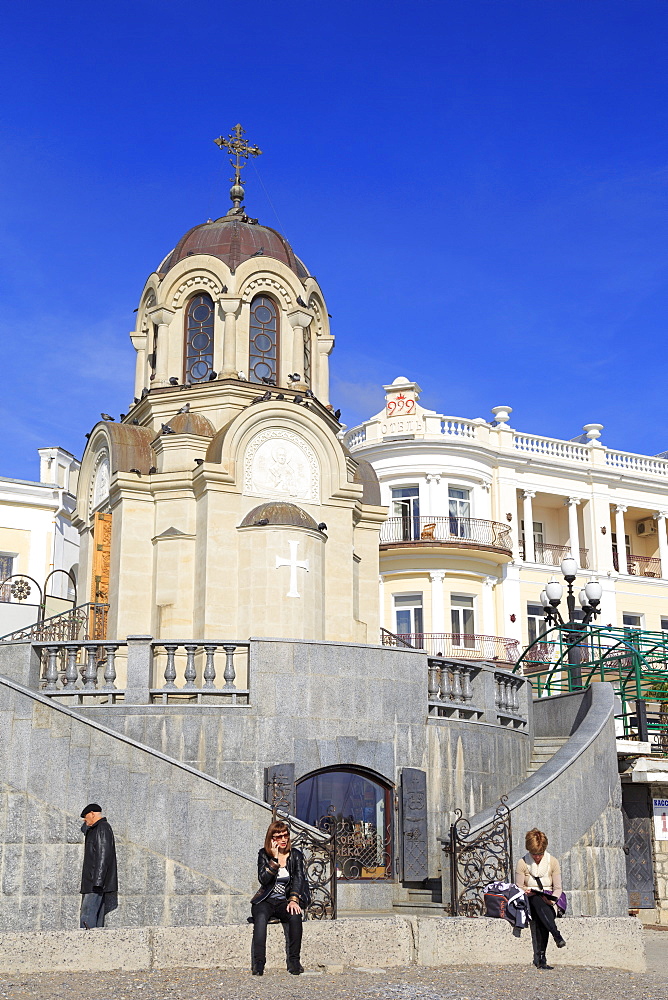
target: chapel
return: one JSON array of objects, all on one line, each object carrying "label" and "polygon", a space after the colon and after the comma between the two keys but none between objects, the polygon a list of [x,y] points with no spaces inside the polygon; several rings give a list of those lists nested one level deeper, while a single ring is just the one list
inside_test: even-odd
[{"label": "chapel", "polygon": [[239,125],[226,139],[215,140],[233,154],[232,208],[220,218],[199,223],[181,237],[145,281],[130,338],[136,353],[136,375],[127,412],[117,420],[107,415],[92,429],[82,461],[75,522],[81,535],[80,591],[93,603],[109,605],[107,635],[151,634],[157,639],[268,636],[297,639],[378,642],[378,539],[384,517],[377,478],[369,463],[353,459],[340,440],[342,427],[329,401],[329,357],[334,344],[325,299],[318,283],[282,234],[246,214],[240,173],[249,155],[255,155]]}]

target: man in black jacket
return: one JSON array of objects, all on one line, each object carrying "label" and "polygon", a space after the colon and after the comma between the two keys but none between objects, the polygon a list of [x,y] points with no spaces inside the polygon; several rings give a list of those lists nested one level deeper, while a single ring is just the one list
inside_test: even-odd
[{"label": "man in black jacket", "polygon": [[90,929],[104,926],[105,910],[105,893],[117,892],[117,865],[114,836],[111,826],[103,816],[101,806],[96,803],[89,803],[82,811],[81,816],[86,826],[83,866],[80,892],[82,896],[80,919],[80,928]]}]

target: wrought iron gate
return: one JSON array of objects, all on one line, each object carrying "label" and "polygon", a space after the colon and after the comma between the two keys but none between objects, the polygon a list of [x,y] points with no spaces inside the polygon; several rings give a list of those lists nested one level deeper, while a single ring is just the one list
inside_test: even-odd
[{"label": "wrought iron gate", "polygon": [[450,904],[447,908],[452,916],[476,917],[484,914],[483,890],[493,881],[512,881],[513,875],[511,824],[511,813],[506,804],[506,797],[502,796],[493,818],[488,824],[471,834],[470,820],[463,818],[461,810],[455,810],[458,817],[450,828],[449,841],[443,849],[449,857],[450,887]]},{"label": "wrought iron gate", "polygon": [[[313,834],[302,827],[291,826],[291,844],[302,852],[312,900],[306,910],[306,919],[337,919],[337,884],[336,839],[335,831]],[[271,803],[273,819],[284,819],[289,823],[294,800],[294,765],[280,765],[266,770],[265,792],[266,800]]]},{"label": "wrought iron gate", "polygon": [[652,821],[650,811],[648,790],[646,786],[622,784],[622,806],[624,825],[628,899],[630,909],[651,908],[655,907],[652,849]]}]

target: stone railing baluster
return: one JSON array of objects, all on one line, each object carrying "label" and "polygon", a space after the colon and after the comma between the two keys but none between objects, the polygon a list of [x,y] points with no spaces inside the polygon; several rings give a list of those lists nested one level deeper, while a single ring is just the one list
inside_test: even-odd
[{"label": "stone railing baluster", "polygon": [[106,657],[104,673],[104,679],[105,683],[101,689],[107,691],[116,690],[115,679],[116,679],[115,656],[119,645],[113,644],[104,644],[103,647],[106,653]]},{"label": "stone railing baluster", "polygon": [[97,686],[97,646],[92,646],[87,648],[87,660],[85,668],[83,691],[89,691],[96,690]]},{"label": "stone railing baluster", "polygon": [[196,644],[186,644],[185,647],[187,654],[186,666],[184,675],[185,677],[185,681],[184,690],[191,690],[195,689],[196,670],[195,663],[195,653],[198,648]]},{"label": "stone railing baluster", "polygon": [[216,647],[215,645],[204,645],[204,649],[206,654],[206,659],[205,668],[203,674],[203,678],[204,682],[203,687],[205,689],[212,689],[216,687],[214,683],[216,676],[216,672],[214,659],[215,655]]},{"label": "stone railing baluster", "polygon": [[67,655],[64,688],[69,689],[75,688],[78,678],[77,658],[78,658],[79,647],[73,646],[68,648]]},{"label": "stone railing baluster", "polygon": [[178,644],[163,644],[167,654],[167,662],[164,673],[164,678],[165,682],[163,686],[163,690],[177,690],[175,682],[176,675],[175,656],[175,652],[178,647]]},{"label": "stone railing baluster", "polygon": [[495,706],[499,711],[503,711],[503,695],[502,678],[500,674],[495,674]]},{"label": "stone railing baluster", "polygon": [[57,659],[59,651],[59,646],[49,646],[47,649],[47,662],[45,674],[46,684],[44,690],[48,692],[57,690],[58,670]]},{"label": "stone railing baluster", "polygon": [[519,698],[520,682],[515,679],[512,683],[512,709],[513,713],[519,715],[520,709]]},{"label": "stone railing baluster", "polygon": [[236,687],[234,683],[236,675],[234,664],[234,657],[236,646],[224,644],[223,647],[226,654],[226,660],[224,672],[224,677],[225,683],[221,691],[231,692],[236,691]]},{"label": "stone railing baluster", "polygon": [[440,678],[441,700],[448,701],[452,700],[452,688],[450,666],[446,663],[442,661],[440,669]]},{"label": "stone railing baluster", "polygon": [[439,666],[437,662],[433,660],[428,660],[428,701],[440,701]]},{"label": "stone railing baluster", "polygon": [[467,666],[462,668],[462,699],[465,703],[472,701],[473,695],[471,676],[471,670]]},{"label": "stone railing baluster", "polygon": [[462,697],[461,674],[461,668],[453,665],[452,674],[452,688],[451,701],[460,702],[464,699]]}]

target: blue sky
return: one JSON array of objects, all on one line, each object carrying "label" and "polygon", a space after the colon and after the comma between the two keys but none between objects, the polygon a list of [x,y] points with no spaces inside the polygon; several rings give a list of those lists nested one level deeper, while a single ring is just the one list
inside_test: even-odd
[{"label": "blue sky", "polygon": [[332,400],[350,426],[381,408],[383,385],[401,373],[421,383],[423,404],[450,415],[488,417],[492,405],[511,404],[513,427],[568,439],[591,421],[604,424],[603,444],[649,454],[668,449],[665,413],[668,306],[668,3],[664,0],[445,0],[438,2],[248,0],[244,3],[123,0],[102,7],[76,2],[57,5],[27,0],[4,10],[0,127],[0,331],[3,365],[1,475],[36,479],[38,446],[59,444],[78,455],[101,411],[124,412],[132,393],[134,354],[127,336],[145,279],[188,227],[228,211],[229,164],[211,140],[240,121],[265,154],[246,170],[247,211],[283,232],[320,282],[333,318]]}]

